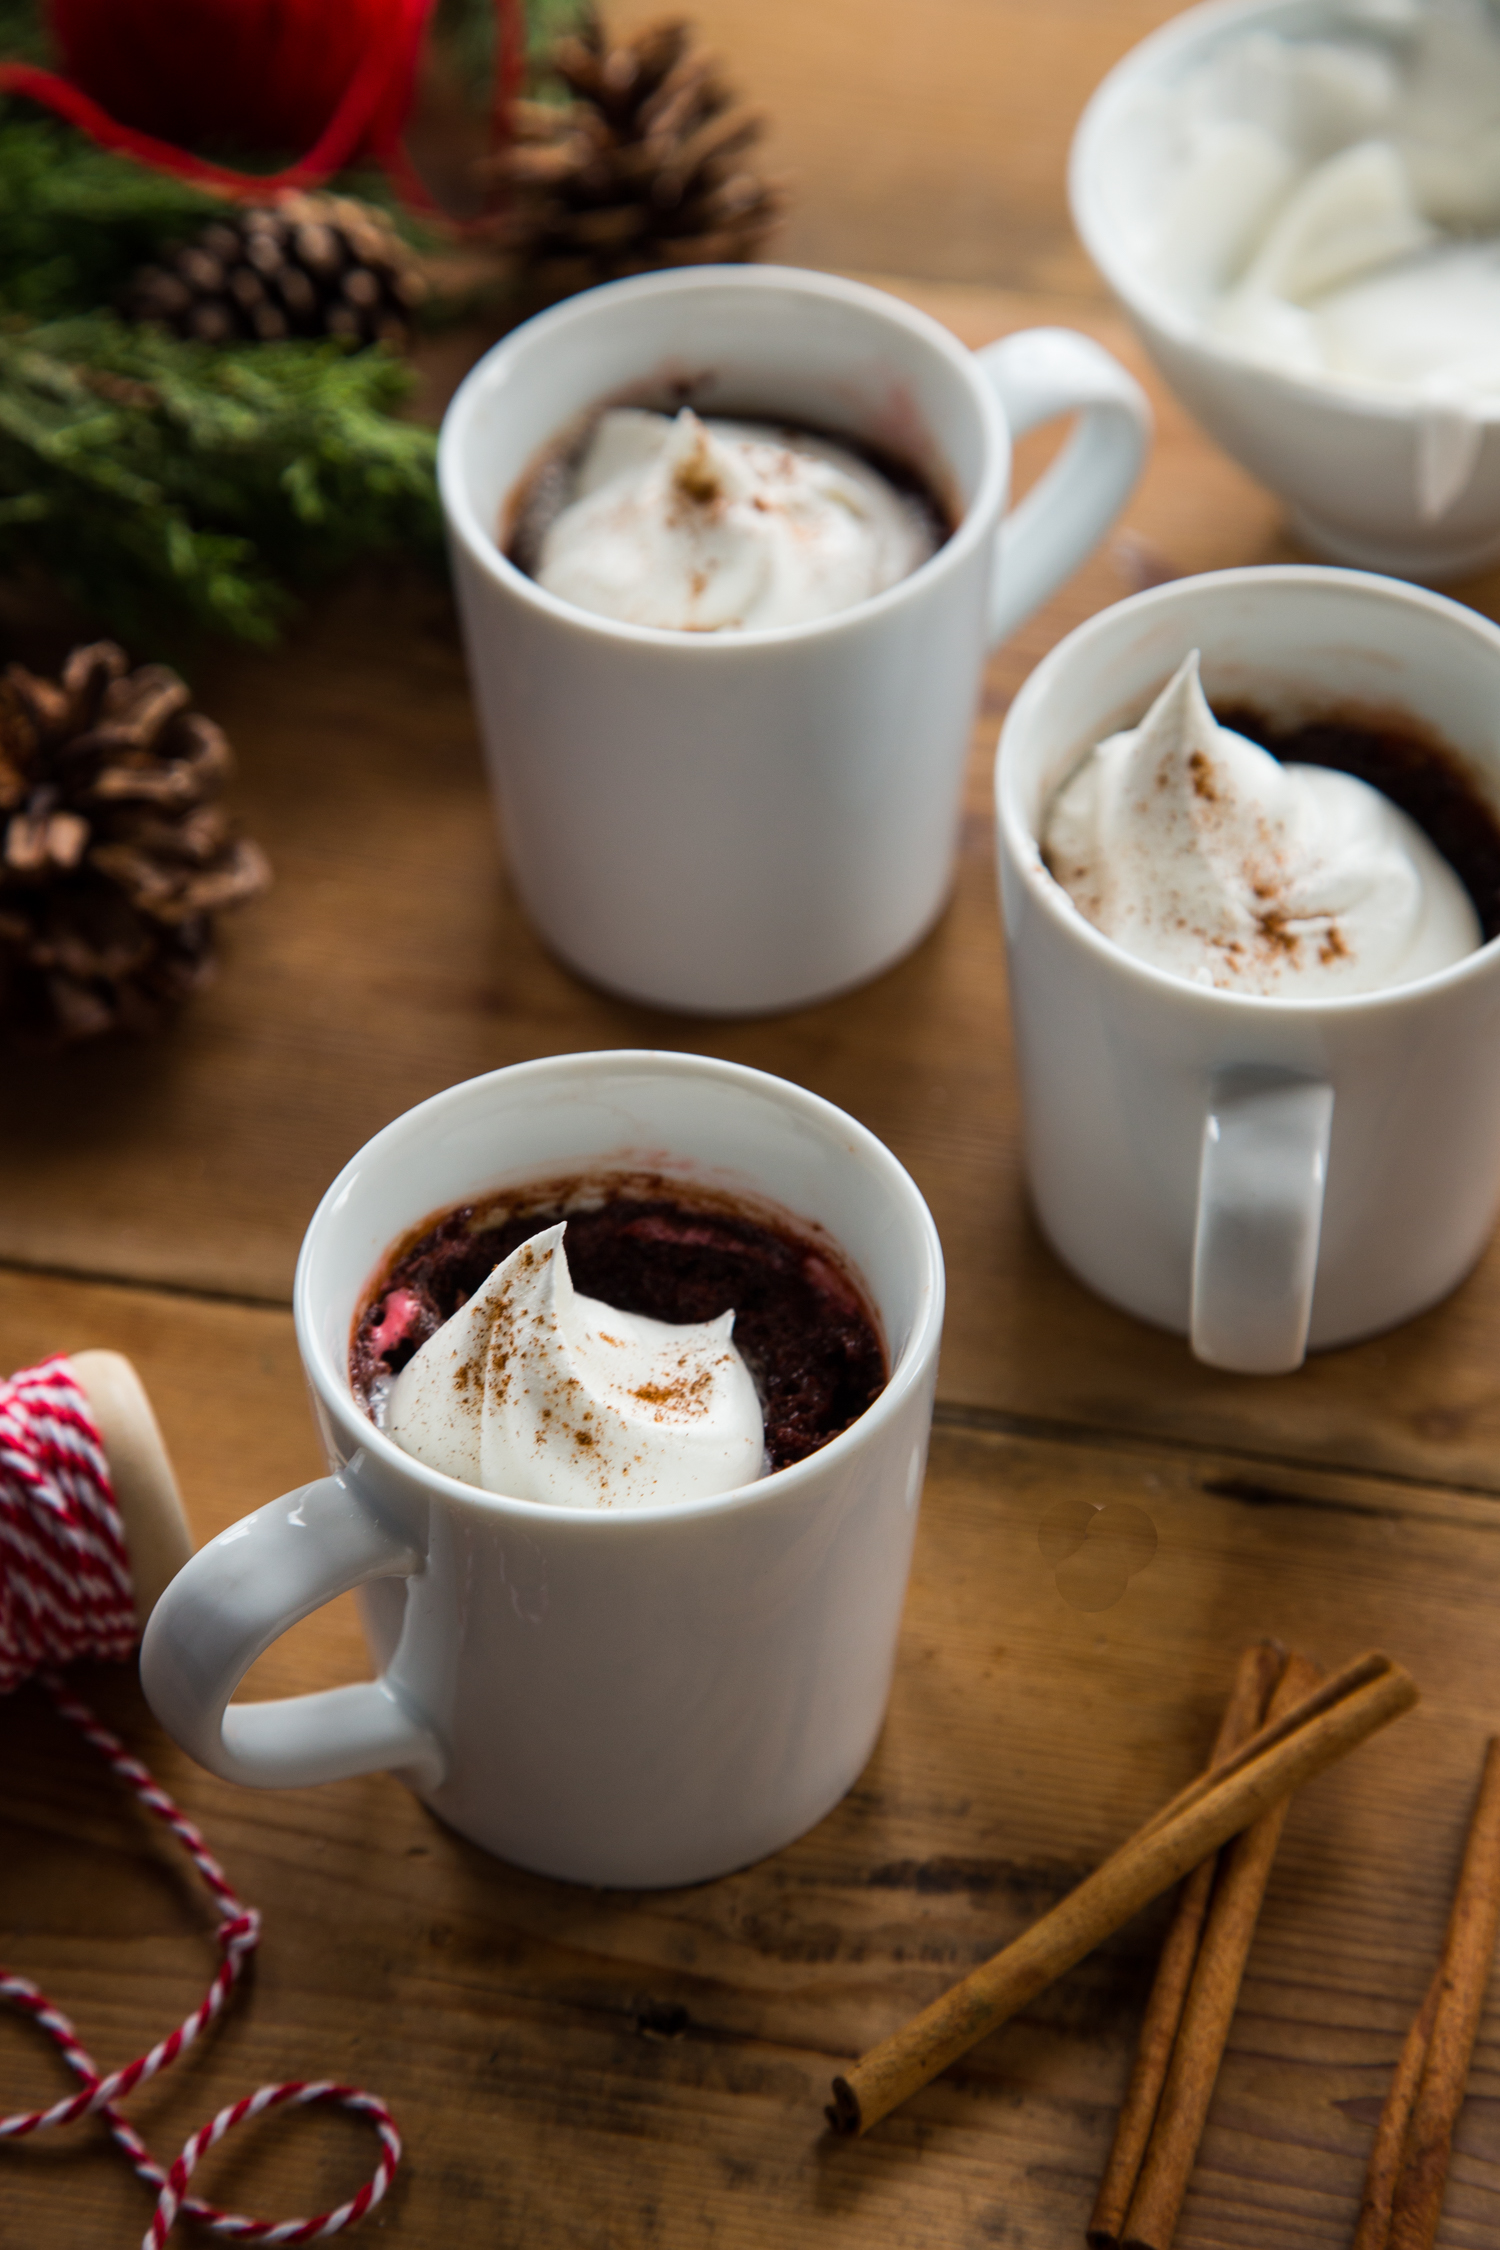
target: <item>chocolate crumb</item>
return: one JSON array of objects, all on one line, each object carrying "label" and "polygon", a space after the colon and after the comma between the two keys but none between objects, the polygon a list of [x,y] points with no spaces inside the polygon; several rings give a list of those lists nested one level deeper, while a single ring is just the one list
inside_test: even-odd
[{"label": "chocolate crumb", "polygon": [[1216,803],[1220,800],[1214,783],[1212,763],[1203,750],[1194,750],[1190,755],[1188,762],[1194,794],[1205,801]]},{"label": "chocolate crumb", "polygon": [[[1284,908],[1272,907],[1264,910],[1256,916],[1257,927],[1262,938],[1270,949],[1294,960],[1300,949],[1300,933],[1291,927]],[[1257,885],[1257,895],[1265,895]]]},{"label": "chocolate crumb", "polygon": [[723,487],[705,435],[701,433],[693,449],[675,468],[672,480],[675,490],[691,503],[705,508],[724,498]]}]

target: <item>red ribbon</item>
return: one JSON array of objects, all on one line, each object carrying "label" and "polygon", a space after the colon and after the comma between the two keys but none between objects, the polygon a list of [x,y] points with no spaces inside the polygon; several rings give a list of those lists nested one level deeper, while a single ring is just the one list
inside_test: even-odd
[{"label": "red ribbon", "polygon": [[[367,47],[325,127],[307,153],[280,173],[252,174],[221,165],[122,122],[67,77],[26,63],[0,64],[0,93],[22,95],[51,109],[103,147],[232,199],[252,200],[322,184],[363,153],[380,161],[410,205],[434,213],[438,207],[407,156],[400,135],[410,107],[422,41],[435,0],[396,0],[385,37]],[[494,108],[497,136],[503,136],[511,105],[525,79],[524,21],[518,0],[496,0],[497,38]]]}]

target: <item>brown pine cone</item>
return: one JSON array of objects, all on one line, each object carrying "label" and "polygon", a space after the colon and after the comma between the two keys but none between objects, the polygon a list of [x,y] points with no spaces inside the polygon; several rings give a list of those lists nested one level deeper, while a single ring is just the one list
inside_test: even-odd
[{"label": "brown pine cone", "polygon": [[235,837],[216,799],[233,767],[228,742],[214,722],[189,707],[189,690],[173,671],[155,664],[130,670],[123,650],[106,641],[74,650],[56,683],[11,664],[0,680],[0,1033],[54,1046],[118,1029],[152,1030],[213,974],[212,914],[260,894],[270,882],[270,869],[257,845]]},{"label": "brown pine cone", "polygon": [[763,119],[738,103],[713,61],[692,50],[690,26],[680,21],[661,21],[616,44],[609,41],[595,18],[553,45],[547,64],[573,98],[563,105],[517,101],[509,144],[476,168],[493,205],[496,241],[517,256],[527,279],[541,294],[558,296],[624,275],[691,263],[747,261],[758,252],[783,211],[783,191],[748,167],[747,152],[764,130]]},{"label": "brown pine cone", "polygon": [[139,269],[121,299],[126,318],[166,326],[181,336],[216,344],[336,335],[360,346],[382,340],[401,347],[410,340],[412,312],[426,292],[416,259],[381,211],[356,199],[325,194],[287,194],[271,205],[230,211],[209,223],[191,243],[164,246],[158,263]]}]

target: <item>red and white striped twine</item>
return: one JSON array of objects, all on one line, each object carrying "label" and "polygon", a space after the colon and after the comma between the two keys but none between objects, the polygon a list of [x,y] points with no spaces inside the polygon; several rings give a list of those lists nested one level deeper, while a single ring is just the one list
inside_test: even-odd
[{"label": "red and white striped twine", "polygon": [[[289,2244],[324,2239],[354,2225],[381,2201],[401,2158],[401,2144],[393,2119],[378,2097],[332,2081],[294,2081],[266,2086],[225,2108],[190,2139],[166,2173],[116,2105],[177,2060],[217,2018],[260,1940],[260,1914],[242,1904],[200,1833],[149,1773],[56,1677],[55,1668],[79,1656],[125,1658],[135,1645],[134,1604],[126,1548],[102,1446],[83,1394],[66,1359],[55,1358],[0,1384],[0,1694],[38,1676],[55,1703],[153,1814],[179,1838],[223,1914],[216,1933],[222,1961],[199,2007],[147,2053],[103,2076],[70,2022],[31,1981],[0,1969],[0,1996],[50,2036],[82,2088],[45,2109],[0,2118],[0,2141],[97,2114],[158,2200],[141,2250],[160,2250],[179,2214],[197,2220],[219,2235],[250,2242]],[[334,2104],[369,2119],[382,2142],[375,2173],[348,2202],[317,2217],[271,2222],[222,2210],[185,2193],[198,2162],[231,2128],[282,2105]]]}]

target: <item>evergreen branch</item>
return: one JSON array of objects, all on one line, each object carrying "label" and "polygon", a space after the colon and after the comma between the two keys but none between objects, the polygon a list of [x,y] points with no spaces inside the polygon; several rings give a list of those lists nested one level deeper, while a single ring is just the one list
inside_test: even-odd
[{"label": "evergreen branch", "polygon": [[441,550],[432,432],[391,415],[411,382],[404,367],[380,351],[348,352],[336,343],[290,343],[224,349],[192,344],[97,314],[0,334],[0,568],[39,563],[88,608],[143,646],[160,637],[165,615],[185,615],[201,627],[268,645],[293,604],[287,588],[315,584],[367,552],[395,548],[436,560]]},{"label": "evergreen branch", "polygon": [[[371,550],[395,549],[440,561],[433,434],[397,416],[412,379],[385,351],[349,352],[338,342],[206,347],[124,323],[105,311],[140,265],[155,260],[167,240],[189,238],[225,206],[216,196],[97,147],[84,135],[22,101],[0,99],[0,571],[39,567],[144,652],[163,649],[186,622],[266,645],[295,605],[292,589],[317,583]],[[488,102],[493,70],[494,0],[441,0],[437,31],[479,99]],[[0,54],[51,63],[43,0],[0,0]],[[556,34],[579,20],[589,0],[524,0],[533,72]],[[362,175],[341,185],[383,205],[408,238],[429,251],[437,237],[394,198],[387,181]]]},{"label": "evergreen branch", "polygon": [[191,235],[224,206],[183,182],[102,150],[69,126],[37,115],[28,103],[0,102],[0,304],[34,319],[53,319],[108,304],[126,278],[154,255],[165,237]]}]

